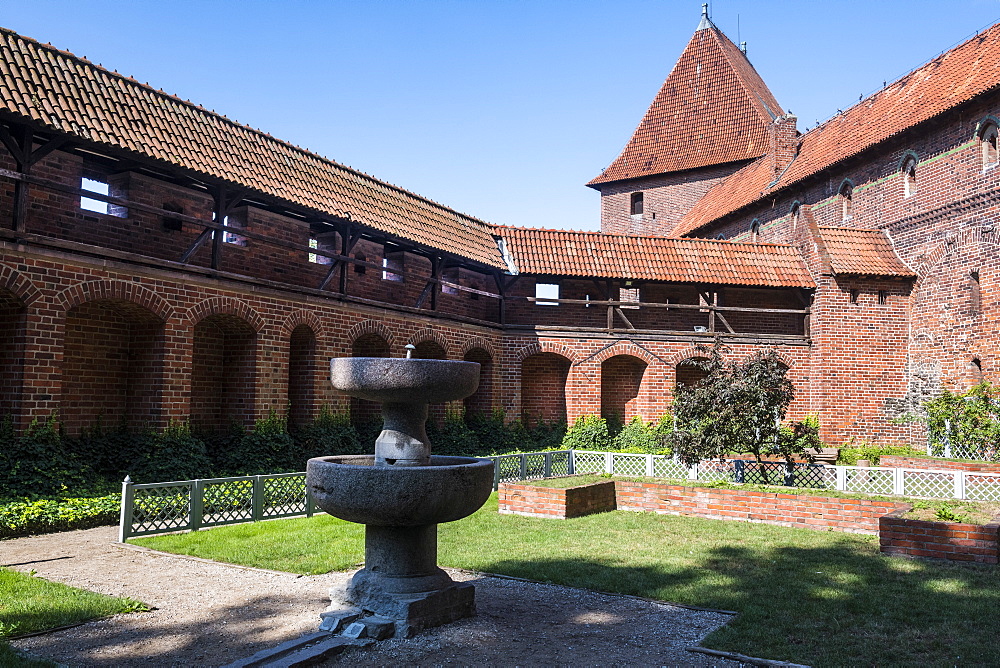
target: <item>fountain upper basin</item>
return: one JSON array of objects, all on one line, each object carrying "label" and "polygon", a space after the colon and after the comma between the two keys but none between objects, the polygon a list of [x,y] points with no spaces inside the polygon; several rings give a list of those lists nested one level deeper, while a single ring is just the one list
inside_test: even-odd
[{"label": "fountain upper basin", "polygon": [[307,461],[307,481],[315,503],[328,514],[349,521],[368,525],[387,526],[420,526],[457,520],[469,516],[483,505],[492,491],[494,466],[491,460],[463,457],[432,456],[429,466],[374,466],[374,457],[370,455],[348,455],[313,458]]},{"label": "fountain upper basin", "polygon": [[442,403],[467,397],[475,392],[479,383],[480,364],[473,362],[450,360],[351,357],[331,359],[331,383],[337,389],[357,398],[386,403]]}]

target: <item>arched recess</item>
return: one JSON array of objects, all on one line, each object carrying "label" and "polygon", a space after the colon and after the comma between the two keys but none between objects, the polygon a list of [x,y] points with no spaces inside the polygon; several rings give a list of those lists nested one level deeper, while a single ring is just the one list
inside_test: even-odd
[{"label": "arched recess", "polygon": [[476,417],[490,417],[493,407],[493,382],[494,364],[492,355],[485,348],[473,348],[464,353],[463,360],[480,364],[480,381],[476,392],[464,400],[465,419]]},{"label": "arched recess", "polygon": [[[351,343],[351,357],[390,357],[390,351],[389,342],[378,333],[370,331],[360,335]],[[352,423],[356,425],[360,425],[380,420],[381,410],[379,403],[351,397],[350,402],[350,415]]]},{"label": "arched recess", "polygon": [[256,394],[257,330],[252,323],[231,312],[209,314],[197,321],[193,329],[193,348],[191,374],[191,424],[200,431],[215,432],[225,430],[234,424],[248,426],[253,423]]},{"label": "arched recess", "polygon": [[699,357],[690,357],[681,361],[676,365],[675,376],[675,386],[693,386],[697,384],[707,376],[706,372],[697,366],[697,363],[707,361],[707,358]]},{"label": "arched recess", "polygon": [[616,355],[601,362],[601,414],[607,421],[623,424],[640,413],[638,404],[640,389],[648,364],[640,358],[629,355]]},{"label": "arched recess", "polygon": [[67,434],[74,435],[98,422],[104,426],[123,425],[132,428],[159,425],[161,416],[161,400],[163,381],[164,321],[144,306],[124,299],[99,298],[74,305],[66,311],[61,372],[60,421]]},{"label": "arched recess", "polygon": [[292,330],[289,338],[287,396],[289,405],[288,412],[289,427],[295,429],[308,425],[314,415],[316,399],[316,382],[319,369],[316,358],[316,334],[309,325],[300,324]]},{"label": "arched recess", "polygon": [[550,352],[541,352],[525,357],[521,363],[521,419],[529,428],[541,422],[565,422],[567,418],[566,385],[572,361],[559,354]]},{"label": "arched recess", "polygon": [[23,374],[23,365],[26,336],[26,305],[10,290],[0,288],[0,418],[10,416],[15,419],[20,415]]},{"label": "arched recess", "polygon": [[427,359],[448,359],[448,340],[439,332],[430,328],[426,328],[415,333],[409,338],[409,343],[415,345],[417,349],[413,356]]}]

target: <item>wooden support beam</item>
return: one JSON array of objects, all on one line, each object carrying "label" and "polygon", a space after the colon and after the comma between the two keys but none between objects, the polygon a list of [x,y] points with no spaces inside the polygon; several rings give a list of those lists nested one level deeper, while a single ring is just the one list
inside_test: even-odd
[{"label": "wooden support beam", "polygon": [[[245,189],[232,190],[227,185],[219,185],[214,189],[213,196],[215,203],[215,222],[220,225],[225,225],[226,219],[232,210],[239,204],[249,191]],[[213,236],[211,263],[212,269],[218,270],[221,264],[222,250],[225,232],[221,231]]]}]

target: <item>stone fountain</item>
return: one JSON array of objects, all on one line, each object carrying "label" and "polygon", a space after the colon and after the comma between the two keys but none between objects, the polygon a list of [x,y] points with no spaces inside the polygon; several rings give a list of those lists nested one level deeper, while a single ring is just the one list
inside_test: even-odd
[{"label": "stone fountain", "polygon": [[414,346],[408,346],[407,358],[339,358],[331,360],[331,382],[335,388],[351,396],[382,403],[383,430],[375,442],[375,456],[330,456],[310,459],[307,464],[307,484],[318,507],[335,517],[365,525],[365,566],[352,577],[345,593],[331,592],[332,608],[323,614],[323,630],[363,633],[367,627],[369,637],[386,637],[391,632],[404,636],[475,614],[474,587],[468,583],[455,583],[437,564],[437,524],[464,518],[483,506],[493,488],[493,463],[489,460],[464,457],[433,456],[425,428],[429,403],[441,403],[466,398],[479,386],[479,363],[411,358]]}]

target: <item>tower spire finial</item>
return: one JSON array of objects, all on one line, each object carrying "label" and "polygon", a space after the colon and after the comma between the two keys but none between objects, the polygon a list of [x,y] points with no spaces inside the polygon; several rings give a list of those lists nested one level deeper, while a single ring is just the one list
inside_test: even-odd
[{"label": "tower spire finial", "polygon": [[706,29],[712,26],[711,21],[709,17],[709,3],[702,3],[702,10],[701,19],[696,31]]}]

